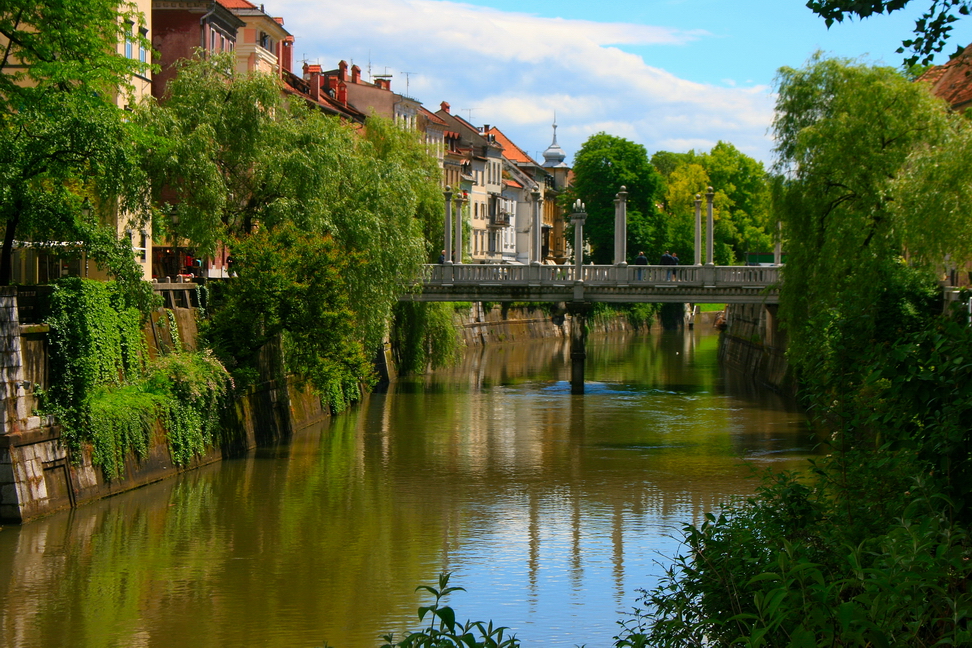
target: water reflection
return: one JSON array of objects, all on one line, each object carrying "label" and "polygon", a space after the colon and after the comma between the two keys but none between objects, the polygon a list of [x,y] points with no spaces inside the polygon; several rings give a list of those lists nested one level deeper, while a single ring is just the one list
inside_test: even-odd
[{"label": "water reflection", "polygon": [[569,394],[569,350],[558,341],[489,348],[468,354],[459,368],[399,383],[326,427],[301,433],[292,442],[29,525],[0,531],[0,644],[8,646],[318,646],[323,640],[342,648],[376,646],[379,632],[414,627],[415,608],[424,600],[412,590],[447,569],[468,592],[452,600],[460,616],[494,620],[512,627],[528,646],[608,645],[619,615],[660,570],[656,560],[677,550],[671,533],[732,495],[752,491],[741,456],[759,464],[788,465],[805,455],[801,417],[773,396],[731,389],[716,364],[716,337],[693,334],[590,341],[587,395]]}]

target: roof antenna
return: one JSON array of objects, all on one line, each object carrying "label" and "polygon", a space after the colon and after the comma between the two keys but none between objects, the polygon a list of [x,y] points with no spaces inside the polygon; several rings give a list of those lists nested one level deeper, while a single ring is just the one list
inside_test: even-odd
[{"label": "roof antenna", "polygon": [[410,76],[413,72],[403,71],[402,72],[406,77],[406,91],[405,95],[406,97],[410,97],[409,90],[409,86]]}]

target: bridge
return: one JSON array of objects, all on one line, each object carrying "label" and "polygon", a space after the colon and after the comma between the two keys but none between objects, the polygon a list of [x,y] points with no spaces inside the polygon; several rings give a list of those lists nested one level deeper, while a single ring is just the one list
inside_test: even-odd
[{"label": "bridge", "polygon": [[[529,264],[463,264],[463,195],[446,187],[445,198],[443,263],[423,266],[422,273],[412,290],[400,296],[400,301],[490,301],[563,302],[573,317],[571,328],[571,391],[575,394],[584,394],[584,367],[586,356],[586,317],[594,302],[633,303],[778,303],[780,247],[777,242],[774,266],[715,266],[714,261],[714,239],[713,188],[709,187],[706,194],[706,263],[702,264],[702,195],[697,193],[695,203],[695,262],[691,265],[627,265],[626,260],[627,224],[627,192],[623,185],[615,200],[614,265],[584,265],[582,261],[584,244],[583,229],[587,216],[584,204],[578,199],[573,206],[571,220],[574,230],[574,265],[548,265],[541,263],[541,224],[542,196],[539,191],[533,191],[532,224],[529,230]],[[453,212],[453,198],[457,203]]]},{"label": "bridge", "polygon": [[562,265],[503,265],[493,264],[471,265],[447,263],[423,266],[421,278],[414,291],[400,296],[401,301],[487,301],[492,302],[515,301],[582,303],[604,302],[615,303],[778,303],[779,266],[725,266],[703,265],[681,266],[593,265],[570,266]]}]

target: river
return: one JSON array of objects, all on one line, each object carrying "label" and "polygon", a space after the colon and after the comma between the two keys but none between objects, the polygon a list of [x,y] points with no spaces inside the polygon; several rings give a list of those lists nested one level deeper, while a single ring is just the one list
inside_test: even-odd
[{"label": "river", "polygon": [[434,585],[439,572],[452,572],[452,584],[466,588],[448,598],[460,619],[489,620],[511,627],[526,647],[610,646],[620,617],[636,603],[637,588],[651,586],[679,545],[679,529],[732,496],[753,492],[753,471],[797,466],[811,451],[804,419],[791,405],[719,370],[716,335],[691,332],[637,337],[591,337],[588,346],[586,395],[570,395],[568,348],[551,340],[471,350],[458,368],[402,381],[326,424],[301,431],[290,442],[74,510],[0,532],[0,644],[5,647],[182,648],[235,646],[368,648],[380,646],[382,633],[418,628],[416,607],[431,602],[415,586]]}]

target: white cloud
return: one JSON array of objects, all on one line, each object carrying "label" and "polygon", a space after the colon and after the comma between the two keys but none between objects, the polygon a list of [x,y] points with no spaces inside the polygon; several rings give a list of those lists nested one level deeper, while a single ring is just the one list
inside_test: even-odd
[{"label": "white cloud", "polygon": [[660,68],[648,65],[642,57],[622,50],[619,46],[690,47],[693,41],[710,37],[704,30],[683,31],[645,25],[550,18],[435,0],[359,0],[354,3],[322,3],[317,0],[273,0],[267,11],[285,18],[285,27],[296,36],[295,60],[305,57],[330,69],[341,59],[355,62],[366,71],[394,74],[393,89],[400,92],[407,92],[435,111],[443,99],[450,102],[455,112],[471,109],[470,121],[498,126],[526,151],[543,150],[550,142],[550,125],[556,110],[559,142],[571,156],[589,135],[602,130],[644,144],[649,151],[709,147],[721,138],[767,162],[771,145],[766,132],[772,118],[772,98],[766,86],[744,88],[706,85],[679,78]]}]

